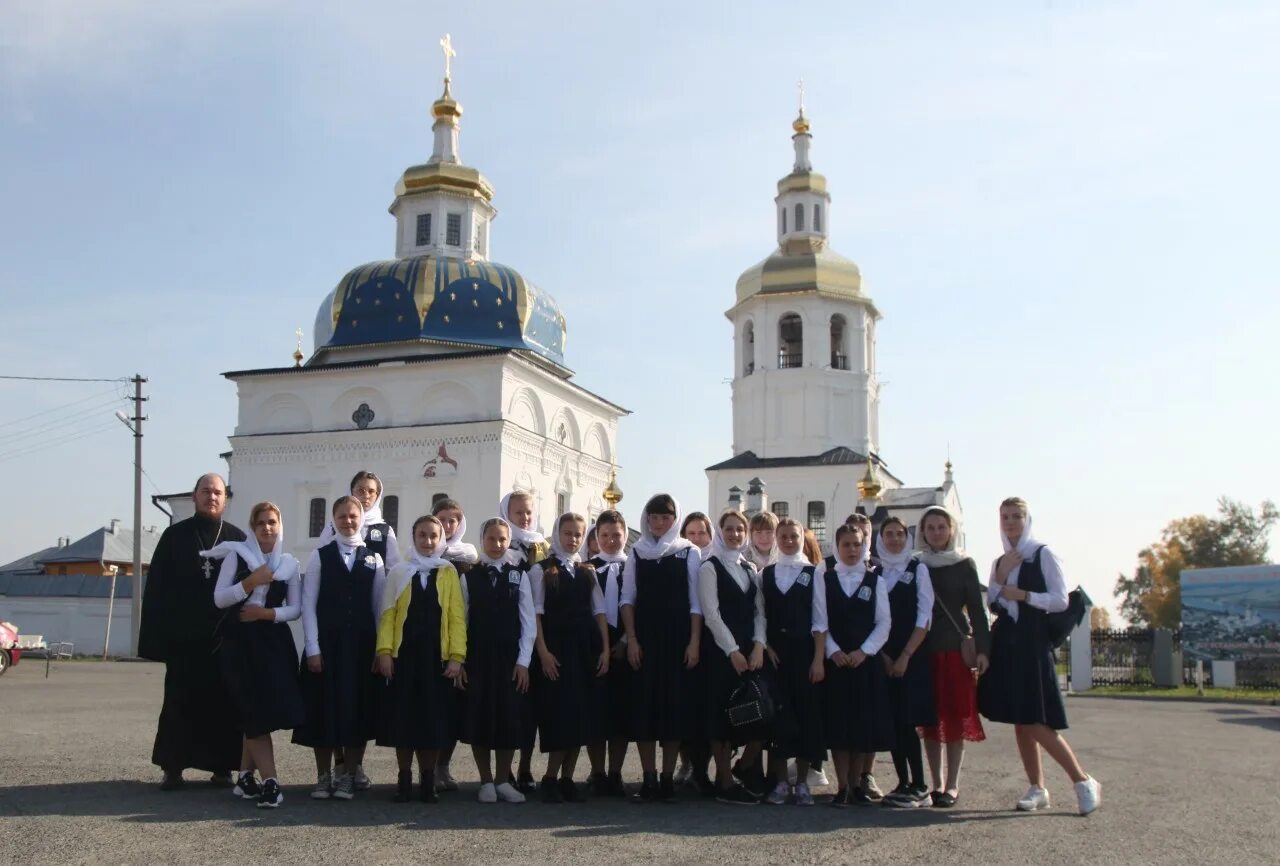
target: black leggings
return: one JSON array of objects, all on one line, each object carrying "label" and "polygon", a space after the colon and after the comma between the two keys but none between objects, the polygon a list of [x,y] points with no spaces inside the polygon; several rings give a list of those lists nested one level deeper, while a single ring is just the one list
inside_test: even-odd
[{"label": "black leggings", "polygon": [[924,786],[924,781],[921,743],[914,726],[907,724],[899,724],[895,725],[896,742],[891,754],[900,785]]}]

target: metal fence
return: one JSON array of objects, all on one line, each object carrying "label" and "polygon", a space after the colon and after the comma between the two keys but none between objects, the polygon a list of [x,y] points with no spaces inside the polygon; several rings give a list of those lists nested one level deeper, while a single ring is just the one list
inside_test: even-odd
[{"label": "metal fence", "polygon": [[[1131,628],[1119,630],[1091,630],[1092,684],[1098,686],[1155,686],[1152,665],[1155,638],[1153,629]],[[1250,659],[1237,661],[1235,667],[1237,688],[1280,689],[1280,659]],[[1182,633],[1176,630],[1172,635],[1172,671],[1181,670],[1181,681],[1184,685],[1195,686],[1199,675],[1205,686],[1214,686],[1211,665],[1206,663],[1199,670],[1195,662],[1182,656]],[[1059,662],[1069,660],[1068,643],[1058,655]]]}]

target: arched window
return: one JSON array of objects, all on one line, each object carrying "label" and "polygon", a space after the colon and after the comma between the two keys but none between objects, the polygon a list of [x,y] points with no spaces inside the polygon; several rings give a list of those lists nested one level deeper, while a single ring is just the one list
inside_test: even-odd
[{"label": "arched window", "polygon": [[393,495],[383,497],[382,510],[384,521],[388,524],[393,532],[398,532],[398,517],[399,503],[398,496]]},{"label": "arched window", "polygon": [[322,534],[326,521],[326,502],[324,498],[311,498],[309,505],[309,537],[316,538]]},{"label": "arched window", "polygon": [[805,223],[804,220],[804,209],[803,204],[797,203],[795,206],[795,231],[803,231]]},{"label": "arched window", "polygon": [[822,230],[821,206],[817,204],[814,205],[813,224],[813,230],[816,232],[821,232]]},{"label": "arched window", "polygon": [[794,313],[787,313],[779,321],[779,352],[778,365],[779,369],[797,368],[803,366],[803,327],[800,317]]},{"label": "arched window", "polygon": [[742,352],[743,364],[743,376],[749,376],[754,372],[755,360],[754,322],[749,320],[744,327],[743,336]]},{"label": "arched window", "polygon": [[557,494],[557,521],[559,516],[565,514],[570,510],[569,505],[569,494],[562,492]]},{"label": "arched window", "polygon": [[850,370],[846,341],[847,327],[846,321],[843,315],[837,314],[831,317],[830,324],[830,344],[831,360],[830,365],[832,369],[841,370]]},{"label": "arched window", "polygon": [[821,501],[811,501],[808,503],[807,524],[808,528],[813,531],[816,538],[820,543],[826,541],[825,503]]},{"label": "arched window", "polygon": [[770,504],[770,509],[774,515],[780,518],[784,518],[789,517],[789,503],[782,501],[776,501]]}]

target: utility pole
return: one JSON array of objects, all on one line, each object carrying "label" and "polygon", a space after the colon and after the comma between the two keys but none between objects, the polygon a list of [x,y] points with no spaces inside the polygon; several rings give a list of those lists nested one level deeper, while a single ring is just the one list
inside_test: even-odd
[{"label": "utility pole", "polygon": [[146,418],[143,413],[143,404],[147,399],[142,394],[142,387],[148,380],[137,374],[131,380],[135,386],[134,403],[134,414],[131,425],[135,440],[134,481],[133,558],[131,613],[131,656],[136,658],[138,654],[140,626],[142,614],[142,600],[144,589],[141,548],[142,538],[142,423]]}]

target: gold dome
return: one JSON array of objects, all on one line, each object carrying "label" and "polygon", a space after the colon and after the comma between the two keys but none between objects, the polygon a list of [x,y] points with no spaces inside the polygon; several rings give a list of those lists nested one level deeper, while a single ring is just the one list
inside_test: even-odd
[{"label": "gold dome", "polygon": [[611,467],[610,479],[608,484],[602,493],[602,497],[607,504],[610,510],[616,510],[619,502],[624,498],[622,489],[618,485],[616,479],[616,467]]},{"label": "gold dome", "polygon": [[796,134],[808,134],[810,131],[810,125],[808,120],[805,116],[802,108],[792,125],[793,129]]},{"label": "gold dome", "polygon": [[878,498],[882,488],[876,476],[874,458],[869,456],[867,459],[867,469],[863,478],[858,482],[857,486],[862,499],[867,500],[874,500]]}]

